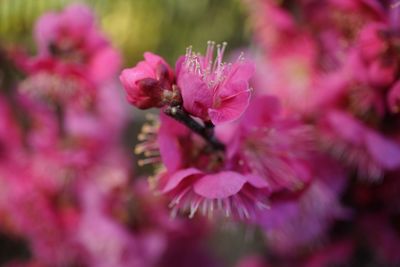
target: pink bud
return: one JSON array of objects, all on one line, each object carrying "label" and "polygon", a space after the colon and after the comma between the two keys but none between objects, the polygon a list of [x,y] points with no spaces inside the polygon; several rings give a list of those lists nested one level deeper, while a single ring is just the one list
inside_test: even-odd
[{"label": "pink bud", "polygon": [[123,70],[120,76],[120,80],[126,91],[128,101],[133,105],[141,109],[146,109],[154,107],[160,107],[164,106],[163,95],[164,90],[172,90],[172,85],[174,77],[172,69],[169,66],[162,58],[152,53],[146,52],[144,56],[145,60],[138,63],[135,67]]}]

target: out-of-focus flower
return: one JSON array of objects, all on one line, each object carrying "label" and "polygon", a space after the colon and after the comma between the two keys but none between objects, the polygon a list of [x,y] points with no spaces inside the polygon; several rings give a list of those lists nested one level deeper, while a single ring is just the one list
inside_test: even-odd
[{"label": "out-of-focus flower", "polygon": [[37,56],[30,57],[22,53],[14,54],[14,59],[17,64],[28,76],[19,86],[20,92],[29,96],[40,98],[54,102],[58,105],[69,103],[78,107],[91,105],[96,97],[96,86],[101,86],[113,80],[120,66],[120,57],[118,53],[110,44],[97,27],[92,11],[86,6],[79,4],[74,4],[59,13],[47,13],[39,19],[35,27],[35,37],[39,51]]},{"label": "out-of-focus flower", "polygon": [[351,116],[343,112],[337,110],[326,113],[326,117],[321,128],[323,146],[327,146],[334,156],[344,159],[346,163],[357,168],[360,176],[372,179],[376,179],[381,178],[385,170],[394,170],[400,168],[400,146],[395,139],[391,139],[376,131],[365,126]]},{"label": "out-of-focus flower", "polygon": [[303,250],[324,238],[327,231],[336,218],[347,218],[349,214],[345,208],[340,204],[340,196],[344,189],[345,185],[345,173],[341,166],[334,162],[328,159],[317,158],[314,162],[315,176],[313,181],[298,198],[276,199],[270,203],[270,209],[263,211],[256,220],[265,232],[269,248],[282,255],[292,255],[301,254]]},{"label": "out-of-focus flower", "polygon": [[[38,60],[46,58],[50,60],[56,60],[58,64],[68,68],[74,67],[79,72],[84,71],[88,79],[97,84],[108,80],[114,76],[119,67],[120,60],[117,52],[112,48],[107,40],[97,26],[93,13],[87,6],[80,4],[73,4],[60,13],[47,13],[39,19],[35,27],[35,38],[38,46],[39,52]],[[35,66],[39,63],[35,61]]]},{"label": "out-of-focus flower", "polygon": [[314,146],[314,139],[312,127],[303,123],[290,115],[285,116],[282,111],[279,100],[273,96],[258,96],[252,100],[248,109],[238,123],[236,127],[216,128],[217,136],[221,135],[220,139],[227,143],[227,154],[229,159],[238,164],[238,169],[245,173],[250,173],[265,180],[273,193],[301,191],[313,177],[311,165],[309,163],[310,156]]}]

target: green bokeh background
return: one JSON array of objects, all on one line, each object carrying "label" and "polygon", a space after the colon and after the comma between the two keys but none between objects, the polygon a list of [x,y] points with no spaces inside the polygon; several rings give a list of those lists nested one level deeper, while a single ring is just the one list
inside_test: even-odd
[{"label": "green bokeh background", "polygon": [[239,0],[94,0],[78,1],[56,0],[0,0],[0,41],[7,44],[14,43],[26,44],[34,53],[34,48],[32,40],[32,31],[36,18],[48,10],[60,10],[66,5],[75,2],[86,3],[94,9],[98,17],[100,25],[115,45],[123,53],[125,66],[132,65],[142,58],[143,51],[152,51],[164,56],[172,65],[178,56],[184,54],[186,46],[193,45],[195,51],[203,51],[208,40],[219,42],[228,41],[228,50],[247,45],[249,34],[245,16],[245,9]]}]

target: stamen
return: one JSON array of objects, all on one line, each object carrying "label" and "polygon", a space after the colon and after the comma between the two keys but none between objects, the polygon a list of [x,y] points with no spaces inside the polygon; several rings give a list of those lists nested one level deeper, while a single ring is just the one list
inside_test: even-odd
[{"label": "stamen", "polygon": [[214,53],[215,42],[211,41],[208,41],[207,44],[207,51],[205,57],[205,58],[206,69],[209,69],[211,71],[212,58]]},{"label": "stamen", "polygon": [[155,158],[150,158],[142,159],[138,160],[138,166],[143,166],[148,164],[152,164],[161,162],[161,157],[153,157]]}]

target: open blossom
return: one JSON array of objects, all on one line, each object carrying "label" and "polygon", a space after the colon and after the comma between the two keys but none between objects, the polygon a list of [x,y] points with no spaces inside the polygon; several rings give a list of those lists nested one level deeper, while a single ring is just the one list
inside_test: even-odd
[{"label": "open blossom", "polygon": [[254,67],[252,63],[246,62],[240,57],[236,62],[230,63],[223,62],[223,59],[226,43],[221,46],[217,44],[217,54],[214,60],[214,42],[209,42],[205,56],[192,52],[191,48],[188,49],[184,59],[180,59],[177,63],[177,82],[182,95],[184,109],[192,115],[207,121],[211,120],[215,125],[235,120],[239,118],[247,108],[250,97],[249,80],[254,72]]},{"label": "open blossom", "polygon": [[233,215],[242,218],[247,218],[254,215],[257,210],[266,207],[265,201],[269,191],[267,183],[258,177],[250,174],[237,172],[237,167],[234,162],[228,163],[224,161],[222,152],[209,151],[202,140],[185,128],[177,135],[175,131],[177,122],[167,117],[163,116],[161,122],[158,141],[162,160],[166,163],[167,170],[159,175],[157,183],[158,190],[172,198],[170,205],[175,213],[179,210],[188,211],[191,218],[199,210],[204,214],[211,214],[216,210],[227,216]]},{"label": "open blossom", "polygon": [[188,212],[189,217],[193,217],[198,210],[205,215],[211,215],[215,213],[242,218],[248,218],[254,216],[257,210],[265,208],[269,190],[267,183],[258,177],[250,174],[237,172],[237,163],[231,162],[226,162],[222,151],[212,149],[207,143],[187,128],[165,115],[161,115],[160,125],[150,130],[147,124],[143,129],[149,137],[139,137],[146,140],[136,147],[136,153],[145,151],[145,155],[155,156],[144,160],[148,163],[160,162],[164,163],[166,169],[157,174],[155,178],[150,179],[150,183],[160,192],[169,198],[172,214],[176,215],[179,211]]},{"label": "open blossom", "polygon": [[126,91],[128,101],[135,106],[141,109],[146,109],[154,107],[162,107],[164,104],[164,90],[172,91],[172,84],[174,80],[174,75],[172,70],[168,64],[159,56],[147,51],[144,55],[145,60],[138,63],[135,67],[123,70],[122,74],[120,76],[120,80]]},{"label": "open blossom", "polygon": [[156,162],[161,160],[167,169],[159,173],[155,179],[151,180],[159,191],[172,199],[170,205],[175,213],[179,211],[188,211],[191,217],[198,210],[205,214],[211,214],[216,210],[228,216],[232,215],[239,218],[251,218],[266,207],[271,193],[281,196],[299,193],[312,178],[312,173],[306,161],[309,153],[309,141],[312,137],[307,127],[279,117],[279,105],[276,98],[266,97],[257,100],[236,125],[221,125],[216,128],[217,136],[226,144],[226,150],[218,150],[214,148],[184,126],[164,115],[161,116],[161,125],[150,131],[149,126],[145,127],[147,133],[154,131],[147,140],[137,147],[137,152],[145,152],[156,157],[147,159],[147,162]]},{"label": "open blossom", "polygon": [[186,112],[207,122],[211,122],[215,125],[236,120],[242,115],[248,105],[250,97],[249,81],[254,71],[254,65],[240,57],[234,63],[224,63],[223,59],[226,43],[221,46],[217,44],[217,54],[214,60],[214,42],[209,42],[205,56],[192,52],[191,47],[188,48],[185,56],[178,59],[174,73],[164,59],[154,54],[148,52],[144,53],[145,60],[138,63],[135,67],[123,70],[120,79],[126,91],[129,102],[139,108],[144,109],[155,107],[162,107],[166,105],[177,106],[182,105]]}]

